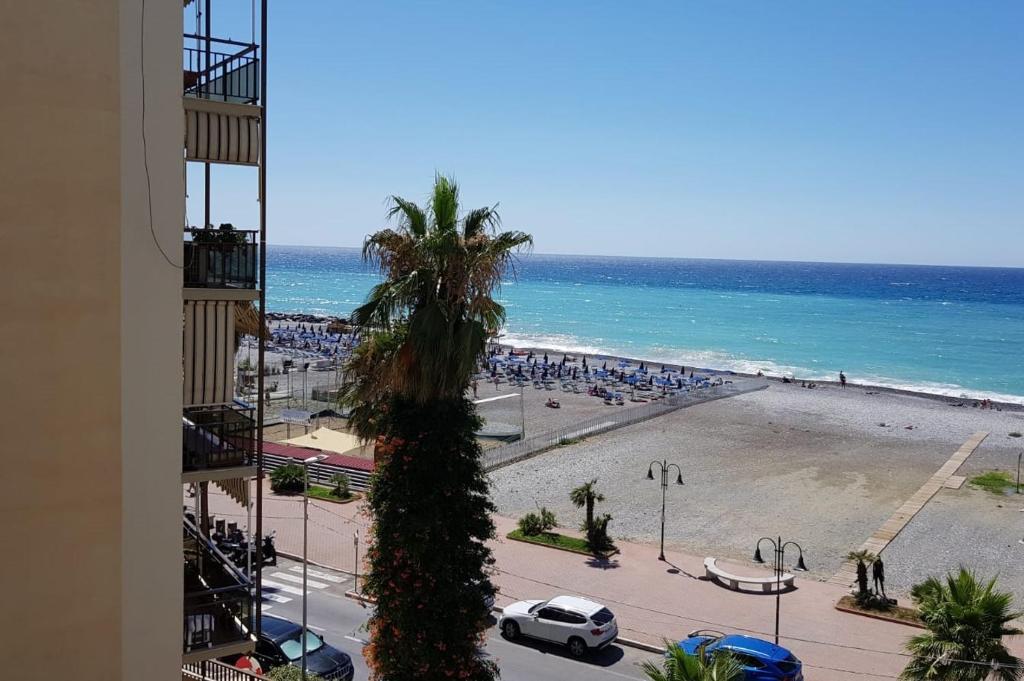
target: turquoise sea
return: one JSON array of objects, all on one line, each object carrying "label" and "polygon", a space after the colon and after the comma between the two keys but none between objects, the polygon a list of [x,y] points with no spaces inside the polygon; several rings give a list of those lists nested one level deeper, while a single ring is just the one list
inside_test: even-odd
[{"label": "turquoise sea", "polygon": [[[622,355],[654,361],[834,381],[842,369],[851,381],[948,395],[995,398],[1024,404],[1024,269],[736,261],[720,260],[534,255],[523,256],[499,294],[509,313],[503,342],[592,354]],[[268,310],[347,316],[379,278],[362,265],[357,249],[269,246],[267,262]]]}]

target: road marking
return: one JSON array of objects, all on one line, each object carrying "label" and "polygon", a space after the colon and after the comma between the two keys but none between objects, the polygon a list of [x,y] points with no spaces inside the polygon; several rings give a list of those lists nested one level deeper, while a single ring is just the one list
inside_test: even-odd
[{"label": "road marking", "polygon": [[[307,571],[309,575],[335,583],[342,583],[346,581],[346,578],[335,575],[322,571],[310,568]],[[290,570],[293,572],[302,573],[302,565],[291,566]]]},{"label": "road marking", "polygon": [[261,611],[265,612],[272,609],[273,606],[265,604],[261,604]]},{"label": "road marking", "polygon": [[[303,577],[281,572],[276,572],[271,575],[275,578],[281,579],[302,585],[303,581]],[[308,587],[319,589],[327,588],[328,584],[322,582],[311,580],[307,580]]]},{"label": "road marking", "polygon": [[274,593],[264,592],[262,595],[263,599],[270,600],[279,603],[286,603],[291,601],[291,598]]},{"label": "road marking", "polygon": [[347,635],[343,638],[358,643],[365,646],[369,644],[369,641],[361,639],[353,636]]},{"label": "road marking", "polygon": [[284,584],[265,578],[263,578],[262,583],[264,586],[268,586],[280,591],[300,596],[304,594],[301,589]]},{"label": "road marking", "polygon": [[499,400],[508,398],[518,396],[519,393],[511,393],[507,394],[501,395],[495,397],[487,398],[476,400],[473,403],[478,405],[481,404]]}]

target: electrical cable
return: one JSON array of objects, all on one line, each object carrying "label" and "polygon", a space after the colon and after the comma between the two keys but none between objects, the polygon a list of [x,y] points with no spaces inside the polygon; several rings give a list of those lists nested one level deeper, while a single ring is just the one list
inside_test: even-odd
[{"label": "electrical cable", "polygon": [[151,175],[148,160],[148,142],[146,132],[146,85],[145,62],[145,31],[146,1],[142,0],[140,16],[140,58],[141,104],[141,130],[144,167],[147,190],[147,198],[149,225],[149,230],[154,243],[164,260],[175,269],[184,269],[185,265],[179,265],[171,259],[160,243],[155,230],[153,214],[152,187]]}]

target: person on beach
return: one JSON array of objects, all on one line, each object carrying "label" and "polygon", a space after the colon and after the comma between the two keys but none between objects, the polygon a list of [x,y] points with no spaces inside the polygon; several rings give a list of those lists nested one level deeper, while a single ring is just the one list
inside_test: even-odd
[{"label": "person on beach", "polygon": [[839,373],[839,378],[841,386],[841,388],[845,389],[846,388],[847,380],[845,375],[842,369]]}]

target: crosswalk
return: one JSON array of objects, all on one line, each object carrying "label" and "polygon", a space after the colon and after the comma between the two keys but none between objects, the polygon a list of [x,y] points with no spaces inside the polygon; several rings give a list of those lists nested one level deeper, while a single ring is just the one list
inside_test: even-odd
[{"label": "crosswalk", "polygon": [[[286,571],[277,571],[263,577],[262,610],[267,611],[273,607],[273,603],[284,604],[293,600],[292,596],[302,596],[302,565],[293,565]],[[308,593],[314,593],[314,590],[320,590],[348,581],[345,577],[312,568],[307,568],[307,581]]]}]

